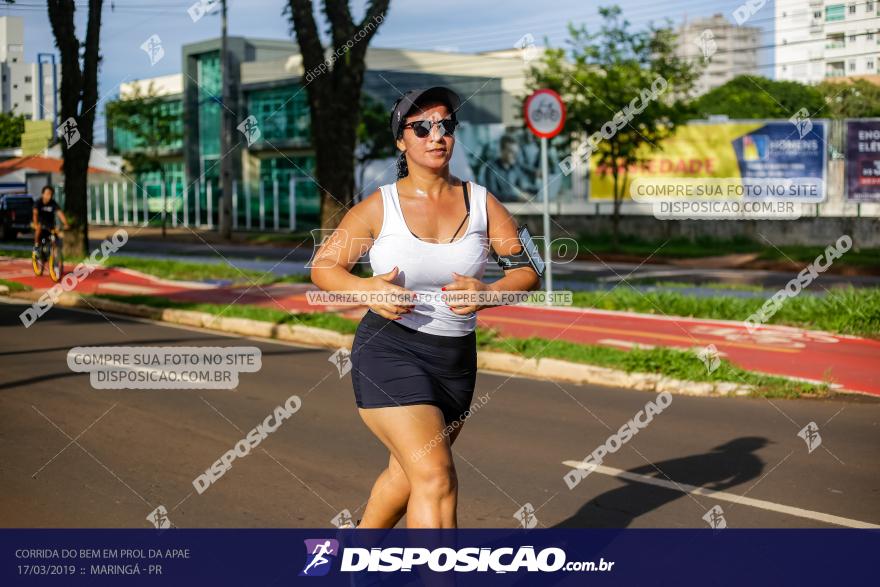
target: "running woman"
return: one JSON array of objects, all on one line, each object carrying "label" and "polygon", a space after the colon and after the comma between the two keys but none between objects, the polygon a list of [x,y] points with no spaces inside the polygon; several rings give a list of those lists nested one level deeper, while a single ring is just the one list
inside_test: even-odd
[{"label": "running woman", "polygon": [[[491,306],[466,300],[445,302],[439,298],[445,294],[503,291],[529,292],[541,283],[537,273],[529,265],[506,269],[504,277],[490,284],[481,281],[491,247],[501,257],[523,252],[513,218],[501,203],[482,186],[451,176],[449,167],[455,143],[459,97],[447,87],[408,91],[392,108],[390,125],[399,152],[397,182],[385,185],[350,209],[316,254],[310,276],[314,284],[326,291],[359,291],[416,296],[414,302],[375,299],[356,330],[351,356],[354,393],[362,421],[390,452],[388,466],[377,478],[358,528],[392,528],[406,514],[408,528],[456,528],[457,480],[451,447],[461,430],[473,396],[477,369],[476,312]],[[364,278],[353,275],[350,270],[368,249],[373,276]]]}]

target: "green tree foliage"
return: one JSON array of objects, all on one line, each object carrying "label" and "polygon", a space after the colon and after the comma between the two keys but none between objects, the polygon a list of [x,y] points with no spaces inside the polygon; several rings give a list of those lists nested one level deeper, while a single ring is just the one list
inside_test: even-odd
[{"label": "green tree foliage", "polygon": [[[163,160],[175,144],[181,141],[183,134],[181,113],[170,108],[165,98],[158,95],[152,81],[144,93],[137,84],[132,94],[124,99],[113,101],[106,106],[105,113],[110,127],[128,132],[134,139],[135,148],[122,154],[125,160],[128,172],[135,176],[156,171],[164,184],[166,180]],[[165,201],[163,202],[162,221],[162,234],[165,235],[167,210]]]},{"label": "green tree foliage", "polygon": [[0,113],[0,148],[12,148],[21,146],[21,136],[24,131],[24,117],[5,113]]},{"label": "green tree foliage", "polygon": [[128,132],[134,138],[135,148],[122,153],[130,172],[137,175],[150,172],[163,173],[162,161],[176,143],[182,140],[182,119],[180,113],[169,107],[166,99],[158,95],[155,86],[151,81],[145,92],[137,84],[131,96],[108,103],[105,110],[109,126]]},{"label": "green tree foliage", "polygon": [[860,78],[851,82],[824,82],[818,85],[817,89],[822,95],[826,103],[824,114],[828,117],[839,118],[880,117],[880,85],[874,84]]},{"label": "green tree foliage", "polygon": [[811,114],[820,113],[825,103],[823,95],[817,88],[794,81],[777,81],[758,76],[740,75],[720,86],[700,96],[694,101],[693,108],[695,118],[706,118],[712,115],[726,115],[732,119],[781,118],[788,119],[804,107]]},{"label": "green tree foliage", "polygon": [[[686,99],[699,75],[699,67],[676,56],[676,36],[669,26],[662,28],[652,25],[639,32],[632,31],[619,6],[599,8],[602,24],[592,32],[584,25],[579,26],[569,25],[569,49],[553,48],[547,50],[539,63],[530,68],[527,86],[530,90],[544,87],[556,90],[562,97],[567,109],[567,119],[563,131],[576,144],[599,131],[609,122],[618,128],[612,138],[602,137],[596,149],[597,168],[611,174],[613,181],[614,209],[612,219],[612,238],[617,244],[620,206],[625,194],[629,167],[639,162],[643,147],[658,148],[660,141],[674,133],[677,126],[688,118],[689,110]],[[645,107],[625,124],[618,124],[628,116],[619,114],[632,111],[634,102]],[[654,98],[649,96],[659,77],[665,81],[665,89]]]},{"label": "green tree foliage", "polygon": [[363,93],[361,100],[361,117],[357,129],[357,146],[355,152],[356,160],[360,170],[359,185],[363,190],[364,176],[367,162],[383,159],[395,156],[396,152],[395,142],[389,128],[389,115],[386,107],[368,94]]}]

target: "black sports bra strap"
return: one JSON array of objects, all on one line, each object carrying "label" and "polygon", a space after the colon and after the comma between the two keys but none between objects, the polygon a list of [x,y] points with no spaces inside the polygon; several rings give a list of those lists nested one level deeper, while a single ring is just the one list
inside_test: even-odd
[{"label": "black sports bra strap", "polygon": [[470,207],[468,194],[467,187],[467,182],[463,182],[463,193],[466,210],[467,211],[465,216],[449,242],[453,242],[455,238],[469,216],[470,211]]}]

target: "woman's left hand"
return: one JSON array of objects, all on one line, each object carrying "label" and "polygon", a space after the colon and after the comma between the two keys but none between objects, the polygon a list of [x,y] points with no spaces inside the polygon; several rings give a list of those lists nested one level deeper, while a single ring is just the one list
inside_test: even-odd
[{"label": "woman's left hand", "polygon": [[493,291],[491,286],[473,277],[463,275],[453,272],[454,281],[443,287],[441,291],[450,292],[462,292],[461,299],[457,299],[454,293],[446,296],[446,303],[455,314],[462,315],[470,314],[493,305],[488,303],[478,304],[473,300],[474,294]]}]

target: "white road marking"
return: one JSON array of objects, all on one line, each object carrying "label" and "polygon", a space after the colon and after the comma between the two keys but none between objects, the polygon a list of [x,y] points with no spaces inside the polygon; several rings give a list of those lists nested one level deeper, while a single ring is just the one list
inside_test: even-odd
[{"label": "white road marking", "polygon": [[586,464],[582,461],[574,461],[570,460],[561,463],[570,468],[587,470],[630,481],[634,481],[683,492],[689,494],[706,496],[712,499],[746,505],[757,508],[840,526],[863,529],[880,529],[880,525],[776,503],[737,495],[721,491],[715,491],[692,485],[656,478],[602,465],[595,466]]},{"label": "white road marking", "polygon": [[626,348],[649,349],[657,348],[654,345],[644,344],[631,341],[622,340],[616,339],[601,339],[597,342],[601,344]]},{"label": "white road marking", "polygon": [[0,278],[5,279],[13,280],[18,278],[33,277],[35,276],[32,269],[28,271],[8,272],[0,272]]},{"label": "white road marking", "polygon": [[117,291],[129,294],[140,294],[147,295],[160,293],[164,291],[163,289],[141,285],[128,284],[122,283],[109,282],[107,283],[100,283],[99,288],[103,294],[107,290]]},{"label": "white road marking", "polygon": [[[742,320],[727,320],[648,314],[628,311],[612,310],[603,310],[592,308],[565,306],[537,306],[533,304],[517,304],[513,307],[524,307],[530,309],[538,309],[544,312],[563,312],[585,314],[595,314],[613,317],[627,316],[647,320],[669,321],[683,323],[730,325],[737,326],[744,331],[748,332]],[[771,325],[762,324],[757,327],[757,332],[769,332],[779,330],[795,330],[828,336],[840,339],[848,339],[874,343],[873,339],[867,339],[857,336],[817,330],[807,330],[789,326]]]},{"label": "white road marking", "polygon": [[[601,339],[596,342],[604,345],[621,347],[630,349],[634,348],[648,350],[658,348],[654,345],[646,344],[631,341],[616,339]],[[683,346],[670,345],[663,347],[685,351],[689,351],[697,353],[703,350],[703,347],[697,347],[693,346],[689,347]],[[722,351],[717,351],[717,355],[721,357],[725,357],[728,355]]]}]

